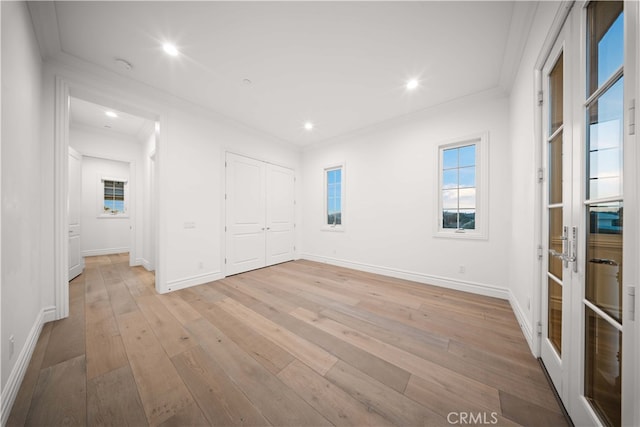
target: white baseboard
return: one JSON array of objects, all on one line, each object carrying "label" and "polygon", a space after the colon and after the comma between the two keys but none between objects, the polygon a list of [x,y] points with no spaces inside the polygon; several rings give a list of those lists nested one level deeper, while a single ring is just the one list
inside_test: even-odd
[{"label": "white baseboard", "polygon": [[56,312],[55,307],[45,307],[39,313],[31,329],[24,345],[19,354],[2,392],[2,414],[1,425],[5,426],[23,380],[44,324],[55,319]]},{"label": "white baseboard", "polygon": [[321,256],[309,254],[301,254],[302,259],[324,263],[353,269],[412,281],[420,283],[438,286],[502,299],[509,300],[510,291],[508,289],[486,284],[449,278],[385,267]]},{"label": "white baseboard", "polygon": [[192,276],[185,278],[169,281],[166,286],[166,290],[159,292],[161,293],[165,293],[203,284],[213,281],[219,280],[225,277],[222,272],[215,272],[211,273],[207,273],[200,275]]},{"label": "white baseboard", "polygon": [[97,249],[85,250],[81,252],[82,257],[92,256],[96,256],[111,255],[129,252],[129,247],[121,247],[119,248],[113,248]]},{"label": "white baseboard", "polygon": [[143,258],[140,263],[139,265],[142,265],[147,271],[151,271],[150,272],[155,270],[152,265],[151,262]]},{"label": "white baseboard", "polygon": [[532,353],[535,356],[533,337],[533,329],[528,319],[526,314],[511,291],[509,291],[509,302],[526,340]]}]

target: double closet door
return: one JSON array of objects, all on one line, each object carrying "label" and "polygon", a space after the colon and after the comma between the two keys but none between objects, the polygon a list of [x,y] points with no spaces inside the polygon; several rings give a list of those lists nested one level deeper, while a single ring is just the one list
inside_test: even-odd
[{"label": "double closet door", "polygon": [[294,222],[295,206],[294,187],[295,183],[293,170],[231,153],[226,153],[226,260],[226,275],[236,274],[292,260],[295,252],[295,226]]}]

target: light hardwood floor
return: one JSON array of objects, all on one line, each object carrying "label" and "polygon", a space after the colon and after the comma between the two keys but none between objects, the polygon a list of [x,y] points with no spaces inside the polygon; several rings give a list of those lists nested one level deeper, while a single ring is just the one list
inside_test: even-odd
[{"label": "light hardwood floor", "polygon": [[355,425],[442,426],[468,424],[548,426],[567,425],[536,359],[531,355],[508,302],[306,261],[290,262],[165,295],[155,294],[152,274],[139,267],[129,268],[127,254],[87,258],[85,272],[70,283],[70,317],[44,326],[7,425],[52,426],[62,425],[167,426],[217,425],[292,426]]}]

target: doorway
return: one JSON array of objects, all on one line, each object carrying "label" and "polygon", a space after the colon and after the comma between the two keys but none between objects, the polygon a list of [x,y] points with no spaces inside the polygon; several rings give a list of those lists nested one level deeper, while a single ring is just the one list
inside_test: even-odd
[{"label": "doorway", "polygon": [[[54,133],[54,267],[55,319],[67,318],[69,311],[69,299],[70,257],[76,255],[70,254],[69,201],[70,182],[69,177],[69,152],[72,121],[70,105],[74,99],[94,104],[101,108],[102,122],[108,110],[125,115],[132,115],[145,122],[157,142],[158,138],[158,127],[154,124],[160,120],[158,116],[91,90],[78,83],[73,83],[61,77],[55,77]],[[143,245],[143,238],[139,235],[143,233],[142,220],[142,213],[148,214],[150,210],[141,208],[143,191],[142,178],[137,178],[142,188],[136,190],[138,203],[130,207],[136,222],[132,227],[130,239],[135,241],[129,244],[131,256],[130,265],[143,265],[142,259],[139,255]],[[112,159],[127,161],[131,166],[131,181],[129,185],[136,186],[136,176],[142,172],[144,162],[134,161],[126,157]],[[103,157],[98,143],[85,153],[94,157]],[[112,130],[103,127],[109,122],[95,124],[104,133]],[[154,248],[153,254],[158,254],[157,248]],[[156,179],[158,168],[154,170]],[[150,230],[155,233],[155,227]]]}]

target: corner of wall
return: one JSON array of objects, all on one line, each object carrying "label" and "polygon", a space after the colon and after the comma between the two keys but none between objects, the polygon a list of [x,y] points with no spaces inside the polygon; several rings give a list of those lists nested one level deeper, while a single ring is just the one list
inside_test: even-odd
[{"label": "corner of wall", "polygon": [[2,418],[0,422],[2,426],[6,425],[9,416],[16,397],[25,375],[28,366],[30,362],[44,324],[51,321],[55,320],[56,314],[56,308],[52,306],[42,309],[36,319],[28,335],[25,343],[10,373],[7,381],[2,392]]},{"label": "corner of wall", "polygon": [[511,290],[509,290],[509,297],[508,299],[513,311],[515,316],[532,353],[535,357],[534,340],[533,331],[532,326],[528,320],[527,316],[525,312],[519,304],[517,299]]}]

